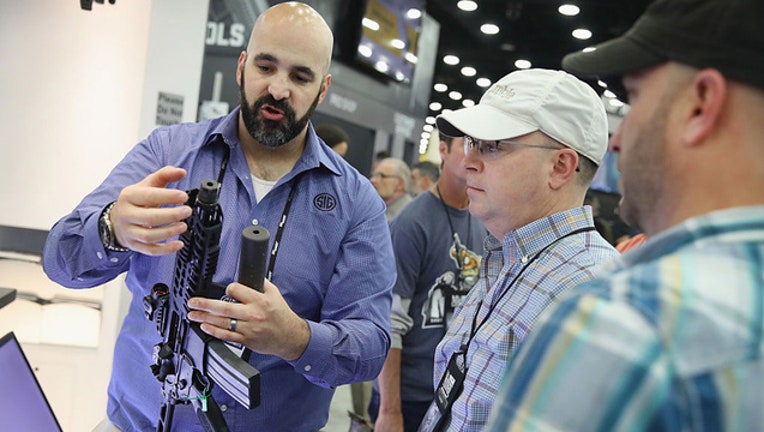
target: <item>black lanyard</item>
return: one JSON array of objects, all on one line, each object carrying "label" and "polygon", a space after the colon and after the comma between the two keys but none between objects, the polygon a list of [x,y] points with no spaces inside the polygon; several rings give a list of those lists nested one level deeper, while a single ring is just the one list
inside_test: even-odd
[{"label": "black lanyard", "polygon": [[297,186],[303,173],[299,173],[294,179],[281,217],[278,226],[270,254],[270,258],[266,275],[267,279],[272,280],[273,272],[279,247],[283,233],[288,217],[293,199],[297,189]]},{"label": "black lanyard", "polygon": [[[222,188],[222,184],[230,156],[230,147],[223,141],[224,150],[225,150],[218,176],[217,182],[220,186],[218,189],[218,196]],[[222,142],[222,137],[221,140]]]},{"label": "black lanyard", "polygon": [[[439,184],[436,184],[436,190],[443,209],[449,223],[452,235],[452,239],[456,241],[454,242],[460,243],[458,233],[455,229],[447,207],[444,201],[441,193],[439,189]],[[471,213],[468,212],[467,227],[467,233],[465,245],[468,249],[470,247],[471,233]],[[457,249],[456,253],[457,267],[460,272],[463,268],[464,264],[463,264],[461,255]]]},{"label": "black lanyard", "polygon": [[461,345],[462,350],[466,353],[471,342],[479,330],[488,320],[491,314],[502,301],[505,295],[512,290],[513,287],[520,277],[531,265],[539,257],[548,249],[565,238],[571,236],[581,233],[596,230],[592,227],[585,227],[573,231],[561,237],[546,245],[525,264],[507,287],[502,292],[497,300],[490,307],[489,311],[479,325],[477,323],[477,319],[481,309],[482,309],[482,302],[477,306],[473,319],[469,338],[467,342]]}]

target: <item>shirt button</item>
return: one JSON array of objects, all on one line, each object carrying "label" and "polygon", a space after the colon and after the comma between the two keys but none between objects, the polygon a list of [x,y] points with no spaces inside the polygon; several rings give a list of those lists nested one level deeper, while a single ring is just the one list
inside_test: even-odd
[{"label": "shirt button", "polygon": [[304,367],[304,371],[307,372],[309,372],[312,368],[312,366],[311,365],[307,365]]},{"label": "shirt button", "polygon": [[115,257],[113,257],[109,260],[113,263],[117,263],[119,260],[119,258]]},{"label": "shirt button", "polygon": [[221,404],[220,407],[221,412],[223,412],[227,411],[227,405],[223,404]]},{"label": "shirt button", "polygon": [[252,225],[253,225],[257,226],[259,223],[260,222],[256,219],[253,219],[252,221]]},{"label": "shirt button", "polygon": [[100,251],[96,253],[97,257],[99,260],[103,259],[103,255]]},{"label": "shirt button", "polygon": [[527,256],[523,256],[521,259],[522,264],[523,263],[527,263],[528,259],[528,257]]}]

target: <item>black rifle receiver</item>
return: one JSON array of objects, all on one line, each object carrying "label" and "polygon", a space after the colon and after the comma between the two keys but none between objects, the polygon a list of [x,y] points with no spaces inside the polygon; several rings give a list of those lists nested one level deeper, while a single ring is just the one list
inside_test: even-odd
[{"label": "black rifle receiver", "polygon": [[[163,399],[157,432],[170,432],[175,405],[192,403],[205,431],[229,431],[219,406],[210,394],[214,382],[246,408],[250,409],[259,405],[260,379],[258,371],[231,351],[224,342],[203,332],[198,324],[188,320],[188,299],[195,296],[221,299],[226,287],[211,281],[218,263],[223,216],[218,200],[219,183],[213,180],[205,180],[199,189],[189,190],[187,203],[193,210],[186,222],[188,229],[180,237],[185,246],[177,252],[172,287],[158,282],[143,300],[147,318],[155,322],[163,341],[154,346],[152,371],[160,382]],[[251,264],[255,257],[265,258],[269,236],[265,238],[265,244],[249,240],[243,232],[240,261],[247,257],[248,268],[242,267],[239,281],[246,275],[247,285],[262,290],[263,277],[253,273],[248,267],[266,264]]]}]

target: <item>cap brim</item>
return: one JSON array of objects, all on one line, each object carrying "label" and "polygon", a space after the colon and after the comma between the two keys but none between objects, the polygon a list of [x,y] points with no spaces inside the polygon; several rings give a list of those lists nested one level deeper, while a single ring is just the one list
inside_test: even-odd
[{"label": "cap brim", "polygon": [[436,117],[436,125],[442,134],[453,137],[461,137],[466,135],[485,140],[496,140],[514,138],[539,130],[538,126],[534,125],[511,116],[490,106],[478,104],[470,107],[444,113]]},{"label": "cap brim", "polygon": [[600,78],[610,86],[613,85],[622,90],[620,79],[624,74],[635,71],[664,62],[666,59],[656,53],[649,51],[627,34],[621,37],[596,45],[594,51],[585,52],[581,51],[566,55],[562,61],[562,67],[567,71],[580,77],[591,78]]}]

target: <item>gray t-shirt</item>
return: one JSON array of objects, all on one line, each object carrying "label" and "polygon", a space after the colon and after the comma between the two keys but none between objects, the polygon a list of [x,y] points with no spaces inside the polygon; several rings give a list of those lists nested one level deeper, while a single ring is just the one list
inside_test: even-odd
[{"label": "gray t-shirt", "polygon": [[[427,401],[433,399],[433,360],[435,348],[445,333],[447,323],[453,310],[448,307],[449,297],[454,308],[477,280],[483,241],[487,233],[480,222],[469,214],[468,210],[461,210],[446,206],[432,193],[428,191],[419,195],[411,202],[392,220],[390,225],[398,275],[393,291],[396,298],[393,314],[393,347],[401,347],[401,399],[405,401]],[[455,243],[451,225],[458,235],[459,244]],[[463,268],[460,272],[457,268],[457,255]]]}]

